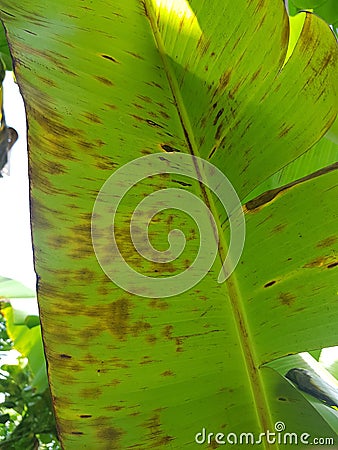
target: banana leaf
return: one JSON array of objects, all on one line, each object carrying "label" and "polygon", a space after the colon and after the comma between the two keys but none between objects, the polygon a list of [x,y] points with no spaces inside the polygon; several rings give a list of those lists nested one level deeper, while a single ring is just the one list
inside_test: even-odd
[{"label": "banana leaf", "polygon": [[[64,449],[189,448],[216,448],[223,439],[257,439],[257,448],[280,448],[282,441],[266,442],[258,433],[274,432],[283,438],[285,432],[337,439],[336,428],[269,363],[287,355],[337,345],[336,257],[337,245],[337,217],[334,207],[337,196],[337,163],[332,162],[283,185],[247,198],[258,186],[312,148],[329,129],[337,116],[337,45],[329,26],[312,13],[302,13],[302,26],[295,44],[289,47],[290,24],[283,2],[268,0],[190,0],[138,0],[107,2],[16,0],[0,0],[0,11],[10,44],[16,76],[25,101],[28,124],[33,239],[41,321],[50,382],[61,441]],[[223,187],[231,183],[243,205],[246,227],[244,251],[236,267],[225,263],[232,236],[242,236],[243,226],[233,202],[227,212],[222,205],[222,190],[216,187],[221,172]],[[201,262],[203,275],[172,294],[170,279],[191,269],[196,258]],[[127,291],[123,285],[121,258],[130,268]],[[167,189],[169,202],[155,193]],[[91,233],[95,239],[104,236],[94,251]],[[156,293],[150,288],[156,280],[162,283]],[[200,234],[208,245],[200,251]],[[149,279],[139,283],[138,273]],[[289,441],[282,448],[295,448]]]}]

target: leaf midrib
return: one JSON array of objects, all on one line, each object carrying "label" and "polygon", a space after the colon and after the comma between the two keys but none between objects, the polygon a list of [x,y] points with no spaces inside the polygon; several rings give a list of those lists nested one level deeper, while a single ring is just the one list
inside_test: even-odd
[{"label": "leaf midrib", "polygon": [[[241,295],[236,276],[234,272],[224,283],[231,304],[231,308],[235,319],[238,336],[250,384],[252,395],[255,402],[257,416],[262,430],[272,429],[271,425],[272,423],[263,381],[258,368],[257,358],[255,354],[244,308]],[[191,156],[200,157],[189,117],[182,98],[177,80],[166,55],[165,48],[160,32],[156,24],[156,19],[151,0],[144,0],[144,7],[146,15],[149,19],[150,25],[164,68],[175,104],[176,108]],[[197,163],[194,161],[202,196],[207,206],[210,210],[213,216],[217,226],[216,232],[221,229],[216,207],[209,191],[201,181],[203,178]],[[225,261],[228,250],[228,245],[223,234],[219,232],[219,254],[221,261]],[[265,443],[266,448],[278,448],[278,446]]]}]

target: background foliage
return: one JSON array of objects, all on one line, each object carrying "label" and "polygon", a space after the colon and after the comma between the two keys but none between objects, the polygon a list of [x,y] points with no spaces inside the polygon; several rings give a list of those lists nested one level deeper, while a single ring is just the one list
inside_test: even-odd
[{"label": "background foliage", "polygon": [[[5,299],[0,302],[1,309],[0,320],[0,391],[2,395],[0,406],[0,448],[7,450],[32,449],[52,449],[56,450],[60,448],[56,435],[56,427],[48,381],[42,344],[40,324],[34,303],[35,294],[24,286],[17,282],[0,276],[0,293]],[[15,350],[18,355],[18,361],[9,363],[5,361],[11,356],[11,351]]]}]

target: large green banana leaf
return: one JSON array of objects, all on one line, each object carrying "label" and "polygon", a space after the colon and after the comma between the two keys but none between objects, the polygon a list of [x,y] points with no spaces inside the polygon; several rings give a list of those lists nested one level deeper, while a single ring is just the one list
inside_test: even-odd
[{"label": "large green banana leaf", "polygon": [[[243,254],[235,271],[222,284],[218,281],[229,243],[230,221],[216,196],[205,186],[200,164],[196,162],[194,177],[170,173],[179,154],[194,155],[212,163],[230,180],[241,199],[313,146],[329,129],[337,114],[337,44],[330,29],[321,19],[307,12],[297,43],[288,54],[289,21],[282,0],[176,0],[82,1],[0,0],[0,9],[12,52],[16,76],[25,101],[28,123],[33,237],[42,328],[52,394],[62,445],[67,449],[216,448],[216,433],[255,433],[282,430],[319,437],[338,439],[336,428],[285,380],[278,371],[265,364],[290,354],[337,344],[336,258],[337,216],[334,206],[337,195],[337,165],[333,163],[250,200],[245,206],[246,238]],[[206,226],[213,242],[213,229],[208,215],[198,225],[187,213],[192,195],[209,207],[220,236],[217,256],[206,276],[195,285],[173,296],[164,288],[157,296],[144,285],[138,295],[129,293],[106,276],[94,252],[91,237],[92,211],[99,191],[110,175],[136,158],[159,153],[163,173],[141,180],[128,192],[118,209],[113,231],[120,253],[137,273],[163,280],[186,271],[198,255],[203,264],[210,257],[205,250],[199,254],[199,229]],[[172,261],[153,262],[141,257],[131,241],[129,225],[133,211],[143,198],[165,188],[180,188],[180,195],[149,222],[149,239],[158,252],[168,250],[168,234],[177,228],[186,234],[186,248]],[[106,246],[99,246],[100,260],[119,275],[120,265],[113,266],[109,235]],[[147,220],[140,214],[136,219],[136,233],[142,245],[142,229]],[[110,216],[93,217],[107,232]],[[280,444],[263,439],[257,447],[278,448]],[[118,192],[131,178],[115,185]],[[191,203],[191,209],[198,212],[200,203]]]}]

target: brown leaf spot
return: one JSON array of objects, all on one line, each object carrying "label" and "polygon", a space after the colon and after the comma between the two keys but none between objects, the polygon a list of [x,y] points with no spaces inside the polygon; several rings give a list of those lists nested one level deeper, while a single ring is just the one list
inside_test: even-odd
[{"label": "brown leaf spot", "polygon": [[206,448],[215,449],[219,447],[219,445],[213,438],[208,445],[208,447]]},{"label": "brown leaf spot", "polygon": [[159,84],[155,82],[151,82],[150,84],[158,88],[163,90],[163,87]]},{"label": "brown leaf spot", "polygon": [[97,287],[97,291],[100,295],[105,296],[109,295],[109,292],[110,294],[112,289],[111,286],[106,286],[101,284]]},{"label": "brown leaf spot", "polygon": [[[242,85],[242,81],[238,81],[231,90],[230,92],[229,90],[228,96],[232,99],[234,99],[236,94],[241,86]],[[233,110],[233,116],[235,116],[235,110]]]},{"label": "brown leaf spot", "polygon": [[176,348],[176,352],[183,352],[183,346],[185,337],[181,336],[180,337],[176,337],[175,340]]},{"label": "brown leaf spot", "polygon": [[76,280],[88,283],[93,283],[97,275],[95,274],[97,273],[85,267],[73,271],[74,279],[75,280]]},{"label": "brown leaf spot", "polygon": [[232,74],[232,70],[226,70],[222,75],[219,80],[219,88],[220,90],[224,90],[228,85]]},{"label": "brown leaf spot", "polygon": [[281,131],[279,132],[278,137],[281,137],[279,138],[286,136],[291,130],[294,126],[295,125],[291,125],[287,126],[286,124],[283,124],[282,128],[281,126]]},{"label": "brown leaf spot", "polygon": [[85,398],[86,399],[97,399],[97,398],[101,393],[101,389],[97,388],[83,388],[85,389],[81,389],[80,393],[81,397]]},{"label": "brown leaf spot", "polygon": [[[91,354],[92,353],[88,353],[83,357],[83,361],[88,365],[98,364],[98,359]],[[103,363],[103,361],[100,362]]]},{"label": "brown leaf spot", "polygon": [[335,262],[330,264],[326,267],[329,269],[333,268],[338,266],[338,262]]},{"label": "brown leaf spot", "polygon": [[55,82],[49,78],[44,77],[40,75],[39,77],[38,75],[38,79],[44,84],[50,87],[56,88],[55,87],[57,86]]},{"label": "brown leaf spot", "polygon": [[103,427],[98,426],[97,431],[97,437],[100,441],[109,442],[110,446],[108,447],[112,450],[116,450],[121,448],[120,441],[122,434],[123,436],[123,431],[120,429],[109,426]]},{"label": "brown leaf spot", "polygon": [[77,142],[77,144],[82,148],[88,150],[94,149],[95,147],[95,145],[91,142],[79,139],[75,141]]},{"label": "brown leaf spot", "polygon": [[198,140],[199,140],[199,144],[201,148],[202,147],[205,141],[205,136],[203,135],[201,136],[200,136]]},{"label": "brown leaf spot", "polygon": [[147,356],[144,356],[142,362],[141,360],[140,365],[142,365],[151,364],[155,362],[159,362],[157,359],[157,361],[153,359],[149,356],[145,355]]},{"label": "brown leaf spot", "polygon": [[164,337],[168,339],[168,340],[172,340],[173,338],[172,333],[174,328],[173,325],[166,325],[163,329],[162,333]]},{"label": "brown leaf spot", "polygon": [[337,242],[337,237],[335,236],[330,236],[317,243],[316,247],[319,248],[331,247],[332,246]]},{"label": "brown leaf spot", "polygon": [[113,104],[105,103],[105,107],[106,106],[112,110],[116,110],[117,108],[117,106]]},{"label": "brown leaf spot", "polygon": [[290,293],[288,292],[284,293],[280,293],[279,297],[278,297],[280,301],[283,305],[289,306],[294,302],[296,297]]},{"label": "brown leaf spot", "polygon": [[147,322],[143,321],[137,321],[131,325],[130,330],[131,334],[136,337],[152,328],[151,324]]},{"label": "brown leaf spot", "polygon": [[162,373],[161,372],[161,376],[173,376],[176,374],[171,370],[167,370]]},{"label": "brown leaf spot", "polygon": [[197,49],[202,57],[203,56],[204,56],[208,50],[210,46],[210,41],[205,38],[205,36],[201,35],[198,41],[197,45]]},{"label": "brown leaf spot", "polygon": [[113,161],[111,157],[102,156],[102,154],[95,164],[95,168],[96,167],[101,170],[111,170],[115,168],[116,167],[116,163],[114,162]]},{"label": "brown leaf spot", "polygon": [[136,96],[143,101],[150,104],[151,102],[152,104],[152,99],[150,97],[141,95]]},{"label": "brown leaf spot", "polygon": [[73,404],[73,400],[68,397],[58,397],[54,395],[52,395],[53,403],[56,407],[69,408],[71,408]]},{"label": "brown leaf spot", "polygon": [[91,234],[90,223],[86,224],[82,224],[71,227],[70,230],[72,232],[73,240],[70,244],[68,255],[72,258],[77,258],[82,259],[87,256],[93,256],[93,249],[91,241]]},{"label": "brown leaf spot", "polygon": [[280,224],[276,226],[272,229],[272,233],[278,233],[284,230],[284,228],[288,225],[284,224]]},{"label": "brown leaf spot", "polygon": [[129,325],[130,311],[132,307],[132,304],[129,299],[125,298],[121,298],[111,304],[110,309],[110,316],[108,313],[107,321],[110,331],[120,340],[125,340],[127,334],[129,330]]},{"label": "brown leaf spot", "polygon": [[132,117],[139,122],[144,122],[144,119],[141,117],[135,114],[130,114],[131,118]]},{"label": "brown leaf spot", "polygon": [[157,273],[165,274],[170,273],[174,273],[178,271],[177,267],[172,263],[170,262],[166,263],[162,263],[162,264],[158,266],[155,264],[153,265],[155,269],[153,270],[156,271],[157,271]]},{"label": "brown leaf spot", "polygon": [[205,116],[201,118],[200,122],[201,128],[205,128],[207,123],[207,117]]},{"label": "brown leaf spot", "polygon": [[170,120],[170,117],[166,112],[162,111],[160,111],[160,114],[163,118],[168,120],[169,118]]},{"label": "brown leaf spot", "polygon": [[[69,430],[74,429],[76,428],[76,424],[79,422],[69,419],[67,419],[60,417],[58,419],[58,432],[62,433],[65,432],[65,433],[69,433]],[[63,405],[60,402],[59,400],[59,405]]]},{"label": "brown leaf spot", "polygon": [[168,309],[169,305],[166,301],[164,301],[161,299],[153,299],[147,304],[152,308],[161,310],[165,310]]},{"label": "brown leaf spot", "polygon": [[134,57],[135,58],[139,59],[140,60],[144,60],[144,58],[140,55],[133,52],[127,51],[125,52],[127,53]]},{"label": "brown leaf spot", "polygon": [[92,142],[94,142],[95,146],[100,147],[104,146],[105,144],[106,146],[106,142],[100,139],[96,139]]},{"label": "brown leaf spot", "polygon": [[148,343],[153,344],[157,341],[157,337],[153,334],[150,334],[146,336],[146,340]]},{"label": "brown leaf spot", "polygon": [[255,81],[259,75],[262,69],[260,68],[256,71],[255,71],[251,78],[251,82]]},{"label": "brown leaf spot", "polygon": [[[43,130],[47,130],[49,133],[53,130],[53,135],[49,135],[43,136],[43,140],[49,144],[46,147],[46,151],[55,154],[57,149],[59,149],[60,157],[65,158],[70,154],[69,145],[69,141],[67,145],[66,142],[70,139],[72,140],[76,137],[81,138],[82,132],[77,129],[68,127],[62,124],[64,119],[61,115],[52,110],[49,105],[41,104],[35,108],[31,105],[26,106],[28,118],[32,117],[36,120]],[[37,137],[30,135],[31,145],[33,141],[38,147],[41,146],[41,136]],[[39,95],[37,90],[31,93],[34,94]],[[66,147],[69,152],[64,152]],[[53,104],[52,100],[49,101]],[[37,141],[34,141],[35,137]]]},{"label": "brown leaf spot", "polygon": [[150,448],[162,448],[166,445],[170,443],[174,438],[165,434],[161,428],[162,426],[160,418],[161,408],[154,410],[153,415],[142,424],[145,429],[146,427]]},{"label": "brown leaf spot", "polygon": [[110,405],[103,408],[108,411],[119,411],[123,409],[124,407],[125,406],[114,405]]},{"label": "brown leaf spot", "polygon": [[83,114],[84,117],[90,121],[94,123],[101,124],[102,124],[102,120],[95,114],[91,112],[87,112]]},{"label": "brown leaf spot", "polygon": [[114,86],[113,82],[106,78],[101,76],[94,76],[95,79],[101,83],[105,85],[110,87]]}]

